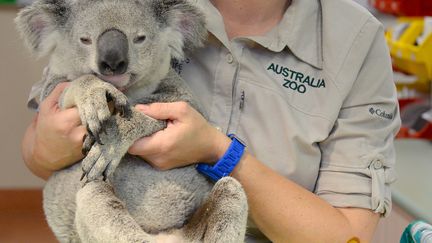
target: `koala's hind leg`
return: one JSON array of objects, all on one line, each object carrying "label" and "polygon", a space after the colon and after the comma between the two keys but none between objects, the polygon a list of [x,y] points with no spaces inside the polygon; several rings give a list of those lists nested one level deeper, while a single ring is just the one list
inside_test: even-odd
[{"label": "koala's hind leg", "polygon": [[154,237],[144,232],[137,223],[131,216],[127,210],[123,202],[114,195],[113,188],[106,182],[97,180],[88,183],[78,191],[76,199],[76,208],[75,223],[78,234],[83,243],[105,242],[128,243],[146,243],[155,242]]},{"label": "koala's hind leg", "polygon": [[80,162],[72,166],[56,172],[50,177],[45,186],[43,192],[43,206],[47,221],[49,225],[59,242],[64,243],[76,243],[80,242],[75,226],[75,215],[76,207],[75,200],[77,191],[81,188],[79,181],[81,169],[80,168]]},{"label": "koala's hind leg", "polygon": [[215,242],[226,243],[233,243],[244,242],[248,212],[247,200],[246,195],[240,183],[231,177],[225,177],[218,181],[213,188],[209,196],[201,207],[197,211],[189,222],[185,227],[185,237],[191,242],[200,242],[211,243]]}]

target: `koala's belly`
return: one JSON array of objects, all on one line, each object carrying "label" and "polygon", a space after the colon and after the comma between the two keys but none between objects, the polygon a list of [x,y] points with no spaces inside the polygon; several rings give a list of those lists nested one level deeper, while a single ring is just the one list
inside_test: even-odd
[{"label": "koala's belly", "polygon": [[136,157],[126,156],[121,163],[114,174],[114,181],[113,183],[116,195],[125,202],[128,209],[131,214],[142,228],[149,233],[156,233],[175,228],[180,228],[190,216],[202,203],[211,189],[212,185],[191,166],[167,171],[157,171]]}]

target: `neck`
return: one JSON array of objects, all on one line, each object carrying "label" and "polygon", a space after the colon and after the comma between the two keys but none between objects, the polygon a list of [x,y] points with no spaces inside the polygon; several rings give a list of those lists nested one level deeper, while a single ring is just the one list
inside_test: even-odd
[{"label": "neck", "polygon": [[210,0],[215,7],[219,10],[224,20],[225,28],[230,39],[239,36],[256,36],[263,35],[278,24],[282,18],[286,10],[292,1],[290,0],[229,0]]}]

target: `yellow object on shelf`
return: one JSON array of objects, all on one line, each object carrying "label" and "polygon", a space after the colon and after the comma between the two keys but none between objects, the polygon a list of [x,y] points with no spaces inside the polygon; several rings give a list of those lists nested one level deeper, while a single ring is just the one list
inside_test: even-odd
[{"label": "yellow object on shelf", "polygon": [[406,18],[398,18],[398,25],[389,29],[386,33],[386,38],[393,61],[393,66],[402,71],[416,76],[417,78],[416,85],[421,89],[429,86],[429,83],[432,79],[432,18],[428,17],[424,18]]}]

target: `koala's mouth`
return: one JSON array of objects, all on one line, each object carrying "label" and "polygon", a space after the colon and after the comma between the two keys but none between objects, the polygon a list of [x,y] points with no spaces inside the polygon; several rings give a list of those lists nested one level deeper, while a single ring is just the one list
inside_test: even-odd
[{"label": "koala's mouth", "polygon": [[113,85],[120,90],[122,90],[123,91],[131,82],[134,76],[133,74],[127,73],[119,75],[103,75],[95,73],[96,76],[105,81],[112,84]]}]

